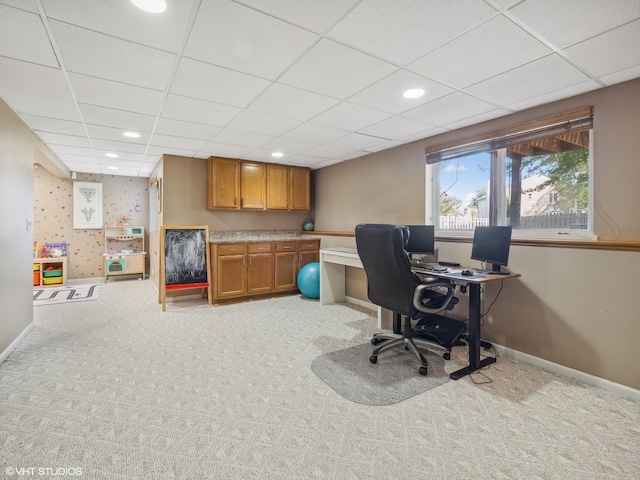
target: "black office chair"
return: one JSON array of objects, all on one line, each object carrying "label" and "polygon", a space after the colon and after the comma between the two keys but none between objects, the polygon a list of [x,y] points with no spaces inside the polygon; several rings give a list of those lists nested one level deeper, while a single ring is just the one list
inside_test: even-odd
[{"label": "black office chair", "polygon": [[[445,351],[445,358],[449,357],[451,349],[467,329],[464,322],[446,317],[437,313],[449,308],[456,287],[448,281],[432,278],[422,281],[419,276],[412,272],[409,259],[404,249],[405,237],[402,226],[381,224],[365,224],[356,226],[355,232],[357,249],[366,274],[368,297],[375,304],[404,316],[403,329],[402,334],[386,333],[376,334],[372,340],[373,345],[384,343],[374,349],[370,358],[371,363],[376,363],[378,355],[393,348],[401,346],[410,351],[418,358],[421,364],[418,372],[422,375],[427,375],[427,362],[418,347],[427,348],[434,347]],[[417,321],[423,333],[415,336],[412,320]]]}]

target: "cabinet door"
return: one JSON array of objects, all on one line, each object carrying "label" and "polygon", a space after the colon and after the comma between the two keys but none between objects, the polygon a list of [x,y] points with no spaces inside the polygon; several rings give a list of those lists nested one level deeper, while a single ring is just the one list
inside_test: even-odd
[{"label": "cabinet door", "polygon": [[274,243],[274,291],[288,291],[297,289],[297,275],[298,271],[297,264],[297,242],[293,241],[285,241]]},{"label": "cabinet door", "polygon": [[216,299],[231,298],[246,295],[245,265],[245,255],[225,255],[217,258]]},{"label": "cabinet door", "polygon": [[266,208],[272,210],[287,210],[289,202],[288,200],[289,194],[289,167],[275,164],[267,164],[267,195]]},{"label": "cabinet door", "polygon": [[290,203],[289,210],[302,211],[306,211],[310,210],[310,169],[303,167],[290,167],[290,178],[289,182],[290,186],[290,195],[289,193]]},{"label": "cabinet door", "polygon": [[247,294],[255,294],[268,293],[273,291],[273,281],[274,277],[273,272],[273,253],[264,253],[260,254],[248,254],[247,281]]},{"label": "cabinet door", "polygon": [[240,170],[238,161],[231,159],[213,157],[209,157],[207,164],[207,208],[212,209],[236,209],[240,208],[239,194],[240,186]]},{"label": "cabinet door", "polygon": [[241,167],[241,179],[240,183],[241,193],[241,208],[246,209],[258,209],[263,210],[265,207],[266,194],[265,196],[266,184],[266,164],[255,162],[242,162]]},{"label": "cabinet door", "polygon": [[319,261],[319,256],[320,240],[301,240],[298,245],[299,257],[299,270],[306,264]]}]

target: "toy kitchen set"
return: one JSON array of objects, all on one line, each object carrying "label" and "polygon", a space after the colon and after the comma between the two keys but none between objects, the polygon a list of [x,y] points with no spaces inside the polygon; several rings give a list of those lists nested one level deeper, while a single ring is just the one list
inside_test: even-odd
[{"label": "toy kitchen set", "polygon": [[144,226],[131,226],[124,225],[120,226],[104,226],[105,238],[104,242],[105,248],[105,281],[111,276],[140,274],[142,279],[145,279],[146,267],[146,258],[144,232]]}]

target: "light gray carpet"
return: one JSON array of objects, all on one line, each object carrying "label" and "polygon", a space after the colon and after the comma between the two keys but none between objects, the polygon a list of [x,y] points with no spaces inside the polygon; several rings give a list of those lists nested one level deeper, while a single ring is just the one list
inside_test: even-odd
[{"label": "light gray carpet", "polygon": [[367,343],[328,353],[315,358],[310,366],[314,373],[335,391],[347,400],[366,405],[378,406],[395,404],[443,384],[450,380],[445,370],[443,358],[435,353],[424,353],[428,364],[428,376],[423,376],[418,373],[420,364],[415,356],[411,353],[399,348],[385,352],[379,356],[377,365],[371,364],[369,358],[374,347],[369,341]]},{"label": "light gray carpet", "polygon": [[[312,361],[320,355],[367,343],[377,330],[372,312],[347,304],[325,306],[297,295],[214,308],[199,300],[168,304],[164,314],[149,280],[120,280],[103,284],[99,300],[34,308],[34,328],[0,366],[0,479],[9,467],[82,468],[82,479],[288,480],[415,479],[637,480],[640,476],[640,403],[504,357],[481,373],[453,381],[389,406],[367,406],[344,399],[311,371]],[[455,346],[451,360],[444,363],[445,372],[455,371],[465,363],[466,350]],[[376,367],[385,369],[383,356]]]},{"label": "light gray carpet", "polygon": [[101,284],[93,284],[91,285],[80,285],[60,287],[55,288],[51,287],[47,288],[34,288],[33,292],[34,306],[50,305],[55,304],[69,302],[75,302],[89,300],[97,300],[100,294]]}]

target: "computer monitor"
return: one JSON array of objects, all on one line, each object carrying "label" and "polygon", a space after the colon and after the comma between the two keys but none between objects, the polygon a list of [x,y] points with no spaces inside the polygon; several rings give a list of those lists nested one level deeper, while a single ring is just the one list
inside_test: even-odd
[{"label": "computer monitor", "polygon": [[512,230],[512,226],[479,226],[475,228],[472,248],[471,259],[493,264],[490,271],[497,272],[501,271],[501,266],[506,266],[508,262]]},{"label": "computer monitor", "polygon": [[409,233],[409,239],[405,249],[407,253],[412,254],[434,255],[435,251],[434,239],[435,229],[433,225],[408,225]]}]

